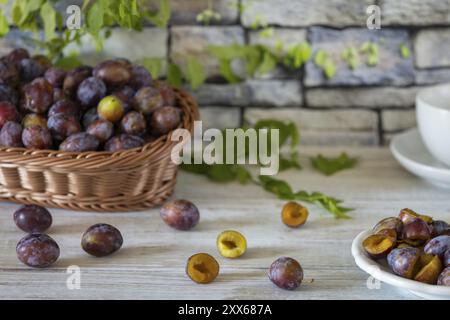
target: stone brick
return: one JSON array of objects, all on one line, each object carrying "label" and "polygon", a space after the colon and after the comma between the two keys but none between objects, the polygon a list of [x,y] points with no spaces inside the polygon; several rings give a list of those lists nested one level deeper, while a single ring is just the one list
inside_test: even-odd
[{"label": "stone brick", "polygon": [[4,37],[0,39],[0,56],[7,54],[15,48],[25,48],[32,53],[35,48],[31,39],[32,34],[25,32],[20,31],[16,29],[10,29],[10,32]]},{"label": "stone brick", "polygon": [[278,119],[286,121],[293,121],[300,129],[302,143],[306,144],[331,145],[379,145],[378,126],[378,119],[377,115],[374,111],[366,110],[322,110],[292,109],[280,108],[278,109],[246,109],[244,115],[245,122],[252,124],[261,119]]},{"label": "stone brick", "polygon": [[[277,28],[273,28],[274,32],[273,36],[269,37],[265,37],[261,36],[260,31],[252,30],[249,33],[249,44],[261,44],[270,48],[274,49],[279,40],[283,45],[283,49],[286,50],[291,46],[307,41],[306,33],[306,29],[297,29]],[[273,70],[266,74],[262,75],[255,75],[255,79],[297,79],[300,77],[301,69],[291,70],[280,65],[277,65]]]},{"label": "stone brick", "polygon": [[354,107],[376,108],[391,107],[405,108],[414,106],[415,101],[415,97],[419,88],[415,87],[402,88],[386,87],[374,87],[372,88],[316,88],[306,90],[306,102],[309,107],[343,108]]},{"label": "stone brick", "polygon": [[326,1],[308,0],[260,0],[256,1],[252,0],[242,0],[244,5],[247,6],[243,14],[242,19],[244,25],[249,26],[255,21],[260,20],[269,24],[287,26],[300,26],[323,25],[339,27],[352,26],[361,26],[366,24],[366,9],[368,5],[375,3],[375,0],[330,0]]},{"label": "stone brick", "polygon": [[112,35],[104,41],[104,50],[101,52],[97,52],[94,45],[89,37],[83,37],[81,49],[80,50],[76,44],[66,47],[66,53],[78,48],[80,52],[80,59],[85,63],[93,65],[103,60],[115,57],[124,57],[134,61],[138,61],[147,58],[167,58],[167,41],[168,33],[165,29],[153,28],[145,28],[142,32],[138,32],[121,29],[113,29]]},{"label": "stone brick", "polygon": [[383,130],[387,132],[394,132],[403,130],[411,128],[416,126],[416,115],[415,110],[382,110],[382,118]]},{"label": "stone brick", "polygon": [[[306,65],[306,70],[305,85],[309,87],[318,86],[341,85],[405,85],[412,84],[414,80],[414,70],[412,58],[404,59],[400,54],[400,44],[410,45],[410,39],[409,34],[406,30],[394,29],[368,30],[369,29],[351,28],[343,30],[338,30],[320,27],[314,27],[310,29],[309,37],[313,47],[313,56],[320,49],[326,52],[336,64],[337,72],[335,76],[331,79],[326,79],[321,69],[316,66],[312,58]],[[355,70],[351,70],[342,58],[342,53],[346,48],[353,47],[359,49],[361,45],[367,41],[378,43],[379,51],[379,62],[376,66],[372,67],[366,65],[364,57],[360,55],[360,63]]]},{"label": "stone brick", "polygon": [[416,70],[415,75],[415,83],[421,85],[435,84],[447,82],[450,82],[450,68],[446,68],[448,69],[426,69]]},{"label": "stone brick", "polygon": [[249,87],[244,83],[240,84],[205,84],[196,90],[195,91],[188,88],[188,89],[197,101],[199,105],[206,106],[216,105],[221,106],[247,106],[250,102],[250,96],[251,92]]},{"label": "stone brick", "polygon": [[[171,22],[172,25],[193,24],[198,24],[196,18],[199,13],[208,8],[208,4],[209,0],[171,0],[171,7],[172,11]],[[213,19],[210,24],[233,24],[238,22],[238,9],[235,0],[215,0],[211,2],[212,4],[212,9],[221,15],[221,19],[218,21]]]},{"label": "stone brick", "polygon": [[211,107],[200,107],[200,113],[201,119],[203,122],[203,129],[214,128],[220,129],[233,128],[237,128],[241,126],[241,112],[240,108],[234,107],[217,107],[213,106]]},{"label": "stone brick", "polygon": [[302,105],[302,99],[301,86],[298,81],[287,81],[265,80],[250,80],[246,82],[250,89],[251,94],[250,97],[250,105],[258,107],[272,106],[277,107],[297,107]]},{"label": "stone brick", "polygon": [[415,59],[416,66],[419,68],[448,67],[450,66],[450,57],[448,53],[450,52],[450,29],[428,29],[426,30],[422,30],[417,33],[414,43]]},{"label": "stone brick", "polygon": [[414,25],[421,26],[443,24],[450,24],[450,0],[380,0],[380,4],[382,13],[382,25]]},{"label": "stone brick", "polygon": [[235,26],[225,27],[212,26],[206,27],[194,26],[190,27],[186,26],[176,26],[171,29],[172,41],[171,53],[170,54],[174,62],[184,67],[185,65],[187,56],[194,56],[200,60],[204,66],[207,77],[219,76],[219,65],[217,59],[210,54],[207,49],[209,45],[230,45],[234,43],[244,44],[244,33],[243,28]]}]

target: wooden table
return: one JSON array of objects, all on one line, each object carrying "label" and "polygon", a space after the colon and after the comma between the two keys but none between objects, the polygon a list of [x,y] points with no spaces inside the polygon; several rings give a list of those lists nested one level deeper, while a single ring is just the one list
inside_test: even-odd
[{"label": "wooden table", "polygon": [[[162,222],[157,208],[145,212],[110,214],[86,213],[53,210],[54,224],[49,233],[61,246],[61,257],[52,268],[41,270],[30,269],[20,263],[15,256],[15,244],[24,234],[13,225],[12,214],[18,205],[7,203],[0,203],[0,299],[15,299],[46,298],[53,299],[293,299],[415,299],[412,294],[385,284],[378,289],[367,289],[367,275],[356,267],[350,251],[351,241],[361,231],[371,226],[383,217],[396,215],[401,208],[408,207],[450,221],[450,191],[432,186],[407,173],[396,162],[387,149],[345,149],[352,155],[361,156],[360,164],[357,168],[341,172],[331,177],[324,177],[311,168],[307,156],[321,152],[327,155],[335,154],[343,149],[317,148],[302,148],[303,170],[284,172],[279,176],[289,181],[296,189],[318,190],[345,200],[345,205],[356,208],[350,220],[336,220],[329,214],[314,206],[310,206],[310,217],[306,225],[299,229],[286,228],[280,221],[280,212],[283,202],[256,186],[234,184],[220,185],[209,182],[203,177],[180,172],[175,197],[190,199],[200,208],[201,221],[193,231],[183,232],[171,229]],[[124,236],[124,246],[117,254],[105,258],[88,257],[80,248],[81,235],[88,226],[99,222],[110,223],[119,228]],[[272,261],[281,256],[290,256],[299,260],[305,272],[305,279],[300,289],[293,292],[278,289],[268,279],[266,273]],[[216,281],[208,285],[197,285],[187,278],[184,271],[187,258],[196,252],[207,252],[217,257],[222,270]],[[247,238],[249,250],[241,259],[229,260],[218,255],[215,245],[216,236],[225,229],[239,229]],[[69,290],[66,285],[67,278],[66,267],[77,264],[81,269],[81,289]]]}]

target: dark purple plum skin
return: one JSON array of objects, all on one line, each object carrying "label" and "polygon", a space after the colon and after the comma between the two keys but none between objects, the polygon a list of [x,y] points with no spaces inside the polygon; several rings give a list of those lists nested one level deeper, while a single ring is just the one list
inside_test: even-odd
[{"label": "dark purple plum skin", "polygon": [[100,100],[106,95],[107,91],[106,86],[103,81],[94,77],[89,77],[81,82],[77,90],[77,98],[81,105],[86,109],[92,107],[96,107]]},{"label": "dark purple plum skin", "polygon": [[94,77],[98,78],[105,82],[106,85],[111,88],[126,85],[130,81],[131,77],[131,73],[128,66],[124,65],[123,62],[119,61],[110,60],[106,60],[97,65],[94,69],[93,72]]},{"label": "dark purple plum skin", "polygon": [[177,128],[181,121],[181,113],[179,108],[169,106],[165,106],[157,109],[152,113],[150,120],[150,127],[153,133],[157,135],[164,135]]},{"label": "dark purple plum skin", "polygon": [[47,122],[48,129],[49,129],[54,139],[58,141],[61,141],[72,135],[81,131],[81,125],[75,116],[67,114],[60,113],[50,117]]},{"label": "dark purple plum skin", "polygon": [[18,228],[28,233],[41,233],[46,231],[52,224],[52,217],[50,213],[46,208],[36,205],[23,205],[15,211],[13,217],[14,221]]},{"label": "dark purple plum skin", "polygon": [[50,67],[44,74],[44,78],[54,87],[58,88],[62,88],[64,80],[66,75],[66,71],[60,68],[54,67]]},{"label": "dark purple plum skin", "polygon": [[109,255],[115,252],[120,249],[123,243],[123,238],[119,230],[113,226],[108,224],[100,223],[101,224],[96,224],[88,228],[83,235],[81,245],[84,251],[91,255],[98,257],[101,257]]},{"label": "dark purple plum skin", "polygon": [[438,256],[442,259],[447,251],[450,250],[450,236],[446,235],[442,235],[434,238],[429,241],[424,248],[424,251],[426,254],[430,254]]},{"label": "dark purple plum skin", "polygon": [[440,220],[436,220],[432,222],[430,226],[431,232],[431,238],[433,238],[441,235],[445,235],[449,228],[449,226],[447,223],[447,222]]},{"label": "dark purple plum skin", "polygon": [[141,135],[145,134],[146,130],[146,121],[143,115],[140,113],[136,111],[131,111],[124,116],[121,121],[121,128],[122,132],[128,134],[141,136]]},{"label": "dark purple plum skin", "polygon": [[446,267],[441,273],[438,278],[437,285],[448,286],[450,286],[450,267]]},{"label": "dark purple plum skin", "polygon": [[37,125],[25,128],[22,133],[22,142],[26,148],[35,149],[49,149],[53,146],[53,141],[49,130]]},{"label": "dark purple plum skin", "polygon": [[414,240],[426,240],[430,239],[431,235],[431,232],[429,227],[427,223],[421,219],[419,218],[413,218],[405,224],[404,223],[402,234],[403,239]]},{"label": "dark purple plum skin", "polygon": [[304,274],[301,266],[299,262],[292,258],[288,257],[281,257],[274,261],[271,265],[269,269],[269,279],[276,285],[280,288],[287,290],[293,290],[297,289],[300,285],[303,279]]},{"label": "dark purple plum skin", "polygon": [[50,117],[54,116],[58,114],[72,115],[76,117],[77,119],[79,118],[80,110],[79,106],[74,102],[71,100],[66,99],[62,99],[57,101],[51,106],[51,107],[48,112],[48,117]]},{"label": "dark purple plum skin", "polygon": [[446,251],[444,255],[443,263],[445,267],[449,267],[450,265],[450,249]]},{"label": "dark purple plum skin", "polygon": [[387,261],[393,272],[398,275],[404,277],[408,278],[412,278],[413,276],[412,272],[414,268],[416,263],[417,263],[420,252],[419,248],[409,247],[399,248],[393,250],[389,253],[387,257]]},{"label": "dark purple plum skin", "polygon": [[100,144],[97,138],[85,132],[80,132],[74,134],[70,136],[59,145],[59,150],[63,151],[72,152],[79,152],[96,151]]},{"label": "dark purple plum skin", "polygon": [[104,151],[114,152],[122,150],[126,150],[135,148],[143,146],[145,142],[143,139],[137,136],[126,134],[122,134],[113,137],[107,141],[104,147]]},{"label": "dark purple plum skin", "polygon": [[113,135],[114,131],[114,125],[110,122],[106,120],[100,119],[97,120],[93,122],[87,127],[86,132],[94,136],[98,139],[100,143],[104,143],[105,142]]},{"label": "dark purple plum skin", "polygon": [[22,132],[23,128],[20,124],[16,122],[9,121],[5,123],[0,131],[0,146],[5,147],[23,147],[22,138]]},{"label": "dark purple plum skin", "polygon": [[17,255],[19,260],[26,265],[31,267],[38,268],[43,268],[48,267],[54,263],[58,258],[60,254],[60,250],[58,245],[52,238],[47,235],[37,233],[39,234],[31,234],[27,235],[21,239],[17,245],[16,250]]},{"label": "dark purple plum skin", "polygon": [[191,202],[187,200],[179,199],[167,203],[163,205],[160,211],[160,215],[162,219],[165,223],[173,228],[185,231],[191,229],[197,225],[200,218],[200,214],[198,208]]}]

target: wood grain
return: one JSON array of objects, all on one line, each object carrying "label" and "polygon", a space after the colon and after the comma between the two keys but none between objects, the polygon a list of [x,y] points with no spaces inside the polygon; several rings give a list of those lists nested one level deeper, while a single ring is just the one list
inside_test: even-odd
[{"label": "wood grain", "polygon": [[[311,168],[307,156],[320,152],[326,155],[336,154],[341,150],[330,148],[302,148],[303,171],[284,172],[280,176],[289,181],[295,189],[318,190],[345,200],[345,205],[356,208],[350,220],[337,220],[317,207],[309,205],[310,218],[302,229],[289,229],[280,223],[280,211],[284,202],[276,199],[256,186],[235,184],[219,185],[209,182],[205,178],[180,172],[174,197],[191,199],[201,210],[201,223],[191,232],[182,232],[170,229],[161,220],[157,209],[133,213],[84,213],[53,209],[54,225],[48,232],[61,246],[61,257],[52,268],[41,270],[30,269],[20,263],[15,256],[15,244],[24,234],[13,225],[12,214],[18,205],[7,203],[0,203],[0,299],[259,299],[415,299],[415,295],[382,283],[380,289],[368,289],[366,283],[369,276],[357,268],[350,252],[351,241],[360,232],[384,217],[394,215],[403,207],[409,207],[441,219],[450,221],[450,191],[434,187],[404,171],[394,160],[387,149],[347,148],[346,152],[360,157],[360,164],[357,168],[341,172],[331,177],[324,177]],[[88,256],[80,248],[80,236],[89,225],[100,222],[110,223],[119,228],[124,235],[124,246],[116,255],[101,259]],[[299,291],[290,292],[278,289],[268,279],[266,273],[271,262],[281,256],[290,256],[299,260],[305,270],[305,279]],[[214,283],[207,285],[197,285],[187,278],[184,271],[187,258],[196,252],[208,252],[215,256],[221,265],[221,273]],[[226,229],[237,229],[247,237],[249,250],[241,259],[230,260],[220,257],[214,247],[217,234]],[[66,267],[77,264],[81,269],[81,290],[68,290],[66,286]]]}]

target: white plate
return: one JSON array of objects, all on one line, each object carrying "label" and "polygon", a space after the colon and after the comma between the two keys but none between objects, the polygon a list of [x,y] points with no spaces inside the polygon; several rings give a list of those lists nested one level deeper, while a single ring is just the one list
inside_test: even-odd
[{"label": "white plate", "polygon": [[362,269],[376,279],[391,285],[408,290],[412,293],[423,298],[429,299],[450,300],[450,287],[433,285],[421,283],[417,281],[411,280],[396,275],[388,268],[387,263],[383,264],[375,261],[368,256],[363,248],[362,243],[364,239],[372,233],[371,229],[362,232],[353,240],[352,247],[352,254],[358,267]]},{"label": "white plate", "polygon": [[418,129],[412,129],[395,137],[394,137],[391,143],[390,148],[394,156],[405,169],[435,185],[447,188],[450,188],[450,169],[442,164],[438,163],[431,155],[423,143],[419,133]]}]

